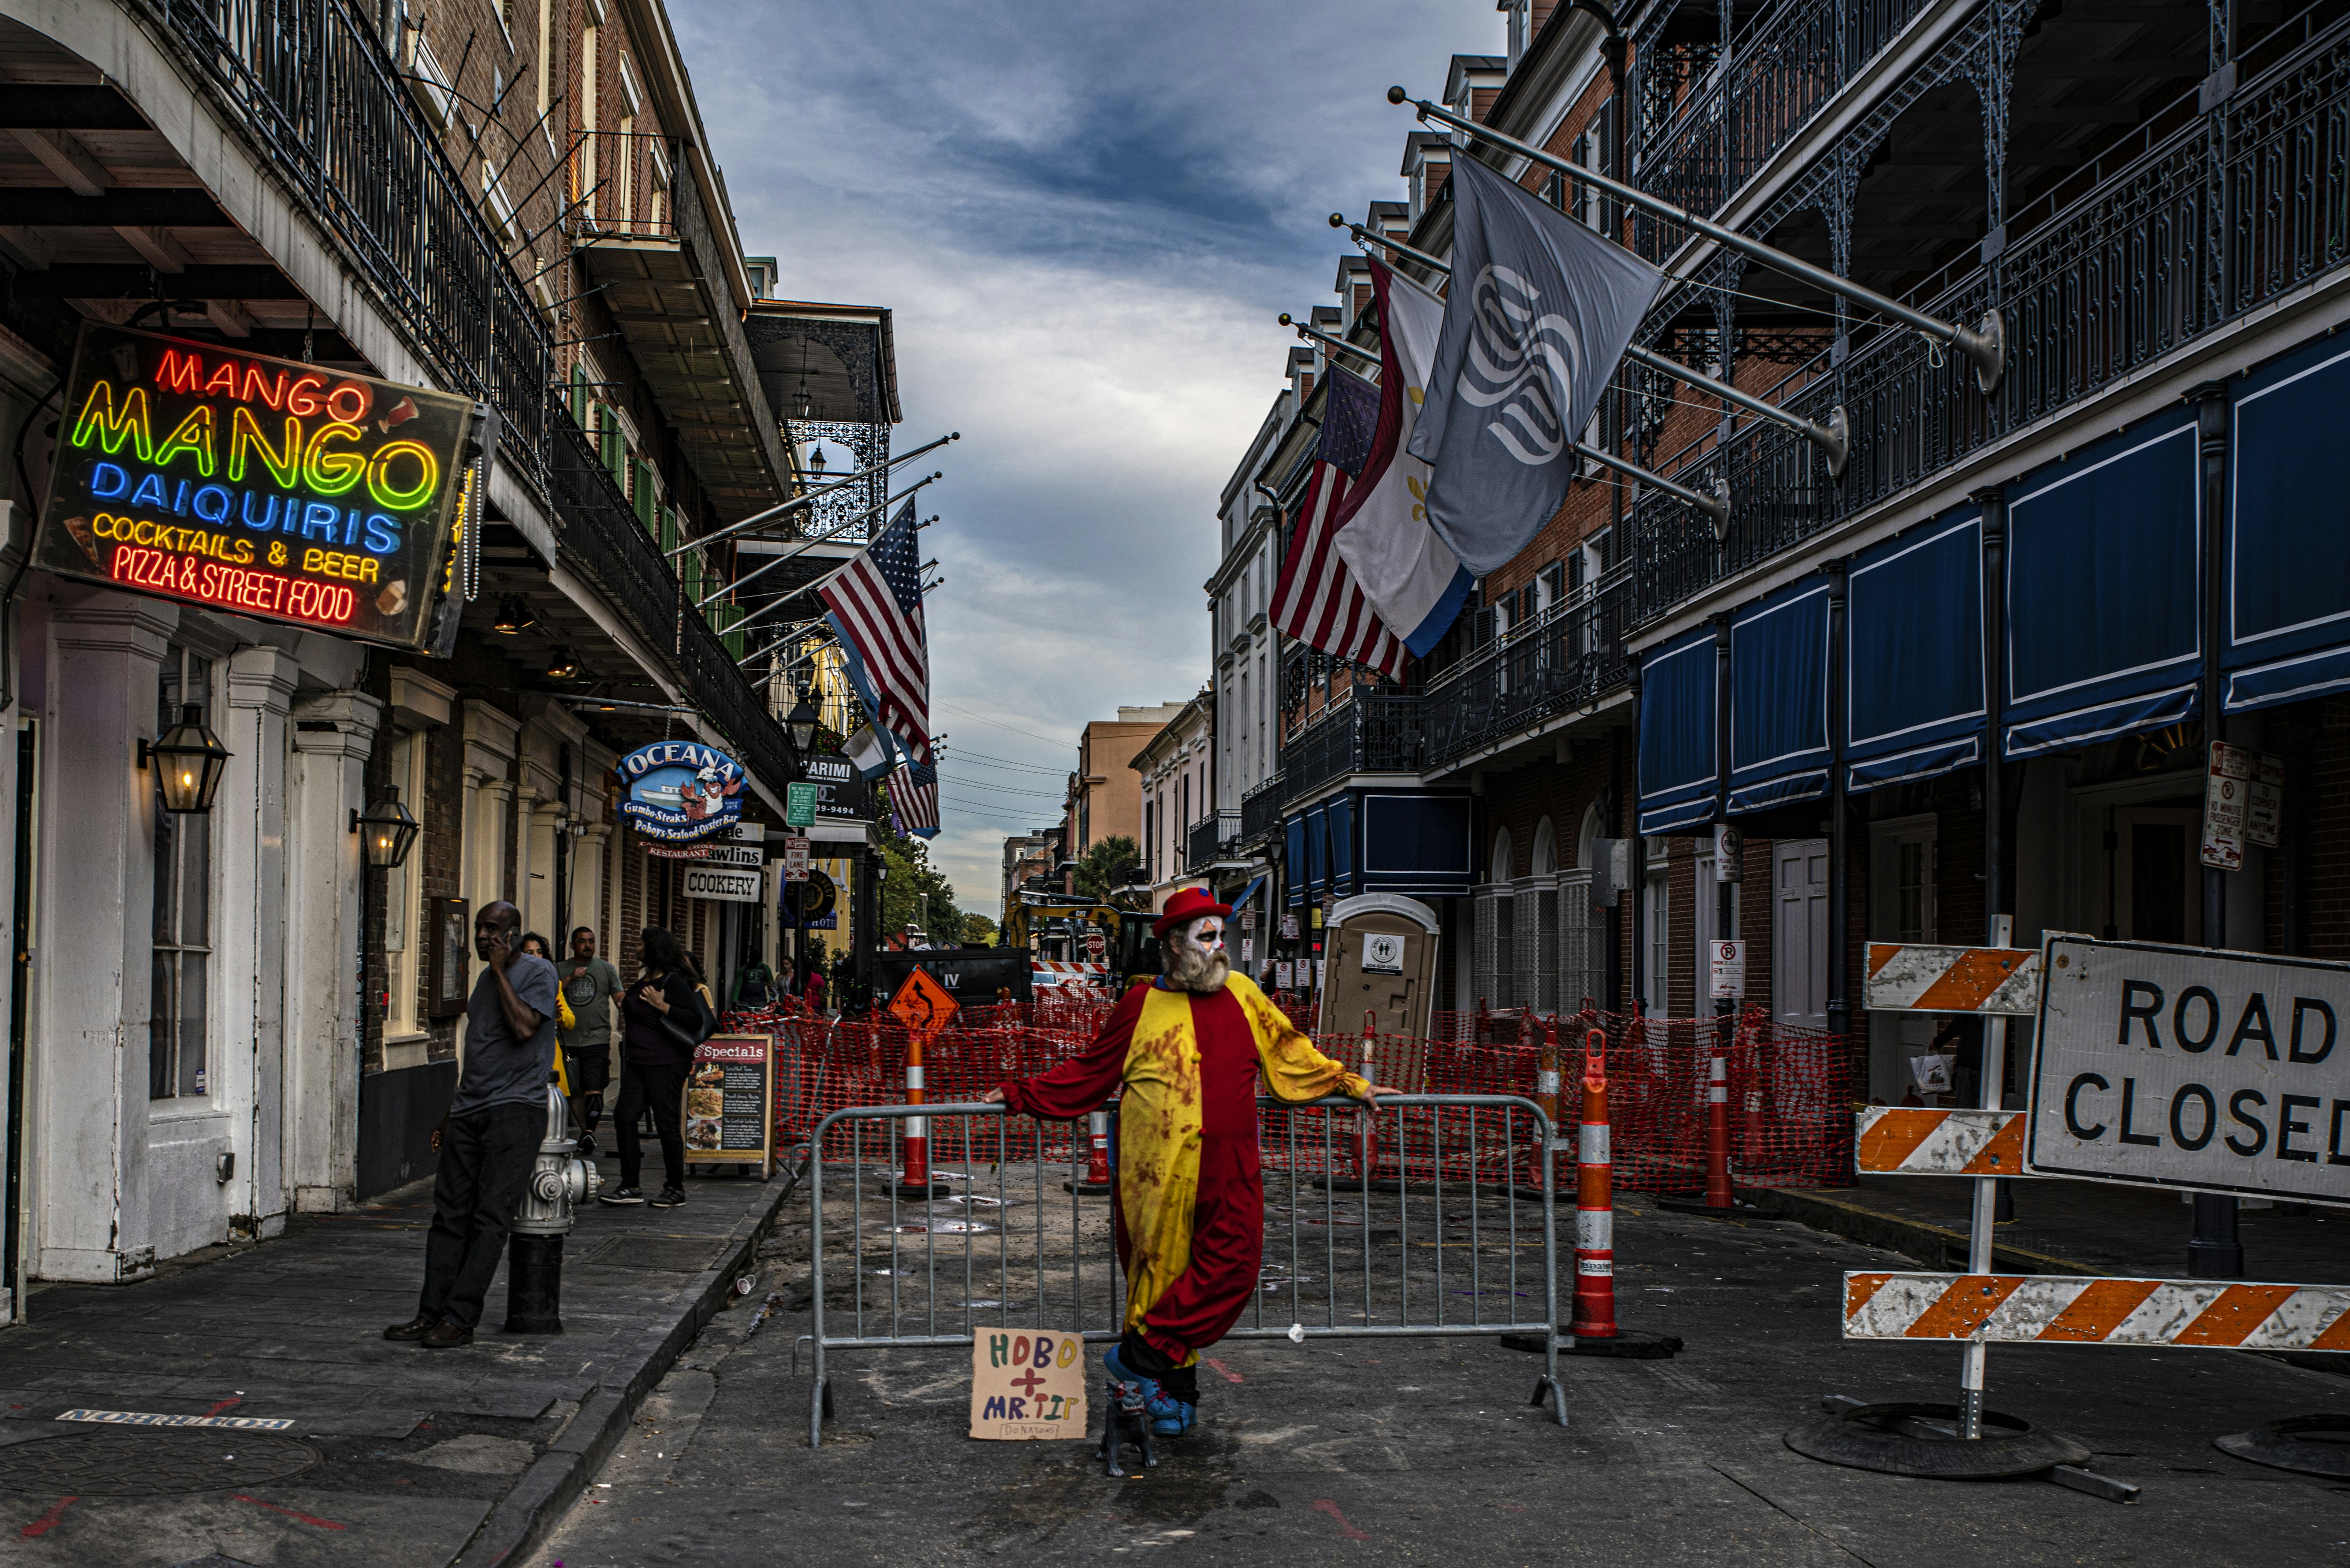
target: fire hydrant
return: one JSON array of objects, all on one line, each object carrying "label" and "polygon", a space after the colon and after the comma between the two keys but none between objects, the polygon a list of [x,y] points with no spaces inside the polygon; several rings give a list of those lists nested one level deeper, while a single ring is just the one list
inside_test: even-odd
[{"label": "fire hydrant", "polygon": [[565,1135],[568,1111],[559,1088],[549,1084],[547,1126],[530,1180],[510,1230],[507,1331],[513,1333],[561,1334],[560,1302],[564,1238],[574,1227],[576,1207],[592,1199],[601,1186],[598,1168],[577,1155],[575,1143]]}]

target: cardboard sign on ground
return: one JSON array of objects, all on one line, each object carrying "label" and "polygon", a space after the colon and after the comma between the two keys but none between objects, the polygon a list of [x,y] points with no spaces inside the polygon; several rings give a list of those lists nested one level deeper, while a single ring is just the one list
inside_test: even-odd
[{"label": "cardboard sign on ground", "polygon": [[969,1436],[985,1440],[1079,1440],[1087,1436],[1087,1360],[1082,1338],[1075,1333],[982,1328],[974,1335]]}]

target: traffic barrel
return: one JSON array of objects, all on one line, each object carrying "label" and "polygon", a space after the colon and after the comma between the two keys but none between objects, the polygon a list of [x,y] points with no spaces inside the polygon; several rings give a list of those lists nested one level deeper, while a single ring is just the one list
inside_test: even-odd
[{"label": "traffic barrel", "polygon": [[[1570,1333],[1579,1339],[1612,1338],[1617,1334],[1613,1279],[1612,1156],[1604,1033],[1593,1028],[1586,1034],[1577,1145],[1575,1263]],[[1555,1034],[1545,1029],[1545,1056],[1554,1065],[1546,1076],[1554,1086],[1556,1083]],[[1555,1088],[1548,1109],[1554,1109],[1557,1096]]]},{"label": "traffic barrel", "polygon": [[1553,1132],[1548,1145],[1532,1152],[1526,1184],[1538,1189],[1544,1183],[1544,1166],[1554,1163],[1555,1151],[1564,1144],[1556,1130],[1562,1126],[1561,1112],[1562,1085],[1555,1019],[1544,1018],[1542,1026],[1534,1098]]},{"label": "traffic barrel", "polygon": [[1725,1210],[1736,1206],[1729,1172],[1730,1132],[1726,1067],[1727,1054],[1717,1036],[1710,1059],[1708,1095],[1708,1129],[1705,1207]]},{"label": "traffic barrel", "polygon": [[[1352,1152],[1358,1179],[1367,1181],[1371,1178],[1378,1155],[1378,1137],[1374,1107],[1368,1103],[1355,1115]],[[1376,1084],[1376,1011],[1367,1010],[1364,1016],[1361,1075],[1367,1084]]]},{"label": "traffic barrel", "polygon": [[[934,1183],[929,1169],[927,1117],[917,1115],[906,1117],[903,1123],[902,1168],[897,1191],[900,1197],[931,1197],[946,1190],[944,1183]],[[925,1104],[923,1059],[924,1031],[908,1031],[905,1072],[905,1104],[917,1106]]]},{"label": "traffic barrel", "polygon": [[1097,1110],[1087,1115],[1087,1150],[1086,1170],[1083,1178],[1075,1178],[1066,1185],[1068,1190],[1080,1195],[1096,1195],[1109,1192],[1112,1181],[1109,1166],[1109,1113],[1106,1110]]}]

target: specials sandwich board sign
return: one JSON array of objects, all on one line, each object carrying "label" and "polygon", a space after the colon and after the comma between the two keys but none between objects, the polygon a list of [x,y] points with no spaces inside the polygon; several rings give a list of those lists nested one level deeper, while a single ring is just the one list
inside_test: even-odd
[{"label": "specials sandwich board sign", "polygon": [[2350,1205],[2350,964],[2053,934],[2045,940],[2024,1166],[2033,1174]]},{"label": "specials sandwich board sign", "polygon": [[403,649],[426,645],[433,603],[443,589],[476,428],[472,400],[296,362],[89,322],[83,327],[67,386],[33,564],[61,576]]}]

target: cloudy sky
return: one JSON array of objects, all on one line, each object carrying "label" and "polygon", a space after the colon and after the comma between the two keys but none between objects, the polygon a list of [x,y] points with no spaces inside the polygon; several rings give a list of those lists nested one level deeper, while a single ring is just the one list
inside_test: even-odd
[{"label": "cloudy sky", "polygon": [[903,412],[899,446],[962,431],[926,503],[943,521],[923,536],[947,583],[930,601],[935,729],[948,736],[942,832],[931,847],[967,908],[995,913],[1003,835],[1055,821],[1078,727],[1117,707],[1186,699],[1208,675],[1207,598],[1220,493],[1277,391],[1288,338],[1274,316],[1328,302],[1340,244],[1326,214],[1403,194],[1398,170],[1411,116],[1383,99],[1390,81],[1434,97],[1451,53],[1499,52],[1503,25],[1491,0],[1020,0],[670,1],[747,253],[778,254],[785,296],[892,306]]}]

